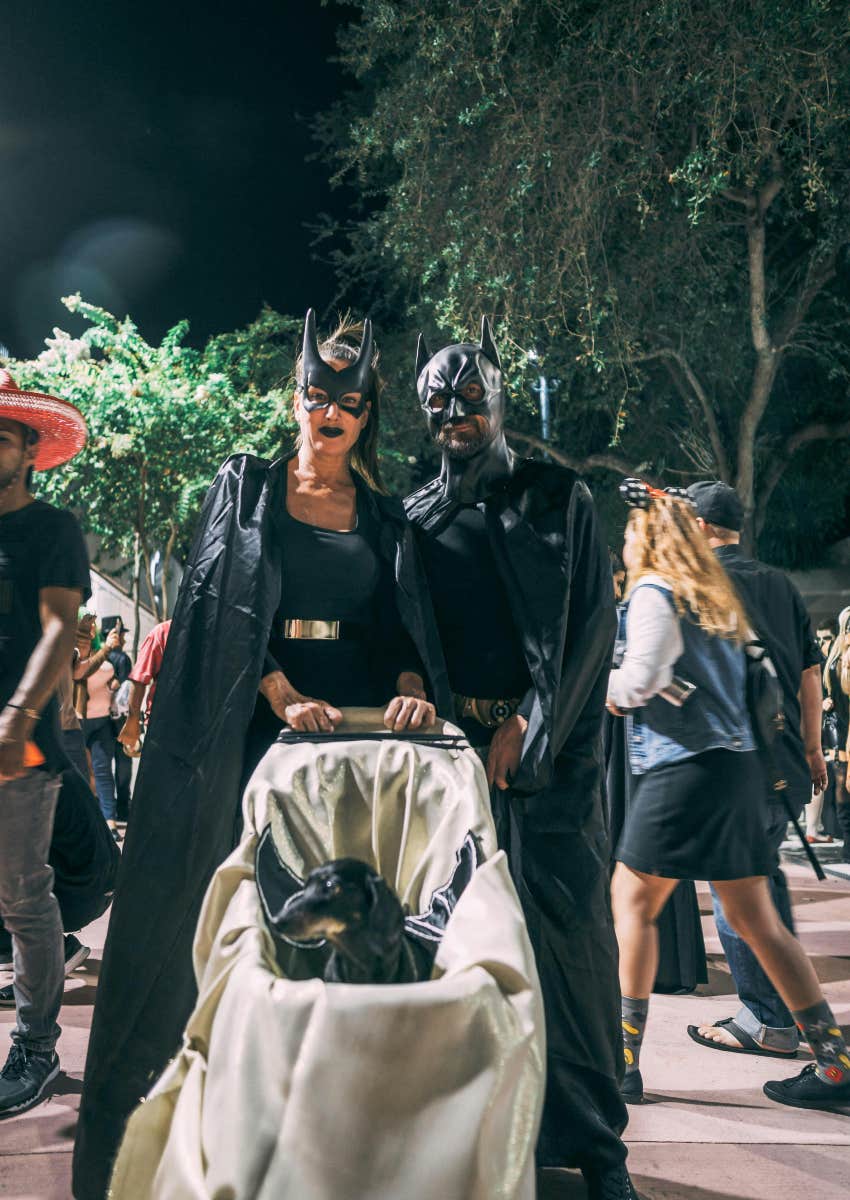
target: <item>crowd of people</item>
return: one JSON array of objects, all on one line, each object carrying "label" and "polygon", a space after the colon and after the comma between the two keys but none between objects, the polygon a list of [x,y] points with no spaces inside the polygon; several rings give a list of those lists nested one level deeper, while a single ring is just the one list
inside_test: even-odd
[{"label": "crowd of people", "polygon": [[[224,464],[206,498],[173,621],[155,629],[131,665],[120,624],[100,631],[84,606],[89,594],[86,549],[74,518],[32,497],[30,474],[66,460],[84,444],[85,425],[70,404],[0,382],[0,630],[4,636],[0,732],[0,912],[12,939],[17,1026],[0,1085],[0,1114],[37,1104],[56,1072],[63,929],[48,860],[60,775],[70,764],[92,781],[107,829],[130,817],[98,988],[75,1151],[76,1200],[102,1200],[126,1120],[177,1049],[195,997],[191,942],[208,883],[239,837],[241,801],[247,782],[283,729],[331,736],[349,707],[381,708],[391,732],[425,730],[439,714],[459,726],[484,763],[499,846],[506,852],[535,955],[546,1017],[546,1094],[537,1153],[539,1166],[581,1168],[592,1199],[633,1200],[623,1135],[628,1105],[643,1099],[640,1055],[651,995],[668,967],[665,990],[691,990],[700,979],[701,933],[693,880],[711,882],[716,923],[741,1003],[735,1016],[687,1031],[705,1049],[793,1060],[802,1039],[814,1057],[801,1073],[763,1085],[777,1103],[831,1111],[850,1106],[850,1058],[845,1040],[798,940],[779,854],[791,812],[807,811],[809,841],[818,842],[827,793],[850,859],[850,803],[846,770],[850,705],[850,607],[815,637],[802,598],[784,574],[744,554],[744,511],[733,488],[713,480],[666,491],[629,479],[620,488],[628,516],[622,558],[605,551],[589,491],[575,473],[553,463],[518,458],[505,443],[506,397],[499,356],[485,318],[479,340],[430,352],[420,337],[416,363],[417,402],[441,456],[440,474],[401,503],[385,494],[378,457],[382,385],[371,327],[344,323],[321,343],[310,312],[296,371],[292,408],[299,430],[295,449],[274,462],[237,454]],[[766,671],[782,701],[768,731],[753,692]],[[139,750],[146,693],[145,744],[131,801],[128,766]],[[606,788],[600,741],[605,707]]]}]

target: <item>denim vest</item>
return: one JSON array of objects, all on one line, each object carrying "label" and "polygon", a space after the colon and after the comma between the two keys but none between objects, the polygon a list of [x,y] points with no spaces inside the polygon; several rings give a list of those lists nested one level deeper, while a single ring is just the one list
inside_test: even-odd
[{"label": "denim vest", "polygon": [[[656,695],[627,718],[627,740],[632,773],[639,775],[659,766],[687,759],[708,750],[721,748],[736,751],[750,751],[755,749],[746,703],[744,650],[739,644],[705,632],[693,621],[686,617],[679,619],[684,648],[673,669],[675,674],[694,684],[697,688],[681,708]],[[672,607],[673,601],[670,590],[648,583],[642,584],[662,593]],[[627,608],[625,604],[621,613],[621,638],[625,631]]]}]

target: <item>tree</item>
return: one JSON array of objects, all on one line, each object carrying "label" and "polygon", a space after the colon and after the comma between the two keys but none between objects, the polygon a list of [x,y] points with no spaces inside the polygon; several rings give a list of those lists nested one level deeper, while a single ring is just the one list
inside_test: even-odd
[{"label": "tree", "polygon": [[[583,469],[641,470],[676,483],[711,474],[735,485],[745,505],[749,537],[763,532],[774,492],[814,448],[850,437],[846,406],[850,351],[846,332],[850,230],[850,171],[845,150],[850,110],[850,34],[846,5],[825,0],[758,0],[734,7],[717,0],[615,0],[604,6],[585,0],[358,0],[359,21],[340,32],[341,61],[361,85],[321,119],[316,132],[340,179],[355,180],[372,207],[342,230],[326,223],[319,236],[346,234],[335,254],[341,280],[377,311],[437,325],[449,336],[469,336],[484,311],[495,314],[514,390],[528,397],[527,350],[563,382],[552,453]],[[517,439],[531,445],[533,406],[526,401],[518,419]],[[832,467],[836,488],[848,495],[847,477]]]},{"label": "tree", "polygon": [[285,348],[285,337],[298,324],[268,311],[246,330],[212,339],[203,351],[185,346],[188,321],[172,327],[158,346],[149,345],[129,318],[120,319],[74,296],[63,300],[69,310],[85,317],[91,323],[79,339],[56,329],[44,352],[34,360],[8,363],[19,385],[52,392],[75,403],[86,418],[90,439],[81,454],[64,466],[39,478],[39,489],[52,501],[78,510],[84,529],[100,537],[102,551],[132,560],[136,604],[142,566],[150,603],[160,621],[167,617],[167,593],[156,596],[150,572],[155,551],[160,551],[164,581],[174,555],[187,552],[202,497],[224,458],[238,450],[275,455],[291,423],[284,412],[282,388],[273,385],[292,370],[293,353]]}]

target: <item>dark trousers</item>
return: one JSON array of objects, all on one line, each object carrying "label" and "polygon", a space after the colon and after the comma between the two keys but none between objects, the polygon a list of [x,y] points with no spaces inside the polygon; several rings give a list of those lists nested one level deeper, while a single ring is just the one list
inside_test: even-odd
[{"label": "dark trousers", "polygon": [[125,717],[111,718],[114,744],[114,754],[113,761],[116,798],[116,812],[118,821],[128,821],[131,794],[132,760],[124,752],[123,746],[118,742],[117,737],[125,722]]},{"label": "dark trousers", "polygon": [[60,782],[58,777],[45,770],[28,769],[21,777],[0,782],[0,914],[12,939],[14,971],[13,985],[18,1021],[11,1032],[12,1040],[35,1052],[51,1052],[61,1031],[57,1023],[62,998],[64,978],[63,938],[59,907],[53,891],[54,873],[47,860]]},{"label": "dark trousers", "polygon": [[840,836],[843,840],[842,862],[850,862],[850,795],[846,788],[846,781],[848,764],[842,760],[831,764],[834,783],[836,817]]},{"label": "dark trousers", "polygon": [[114,821],[116,817],[116,798],[113,765],[115,742],[112,726],[112,719],[108,716],[84,720],[83,726],[87,746],[91,755],[97,798],[104,818],[108,821]]}]

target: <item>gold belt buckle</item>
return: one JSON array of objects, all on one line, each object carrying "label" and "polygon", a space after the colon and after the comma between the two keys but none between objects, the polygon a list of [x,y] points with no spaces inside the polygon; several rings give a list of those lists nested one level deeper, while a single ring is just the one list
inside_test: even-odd
[{"label": "gold belt buckle", "polygon": [[340,621],[334,620],[284,619],[284,638],[288,640],[338,640],[340,636]]}]

